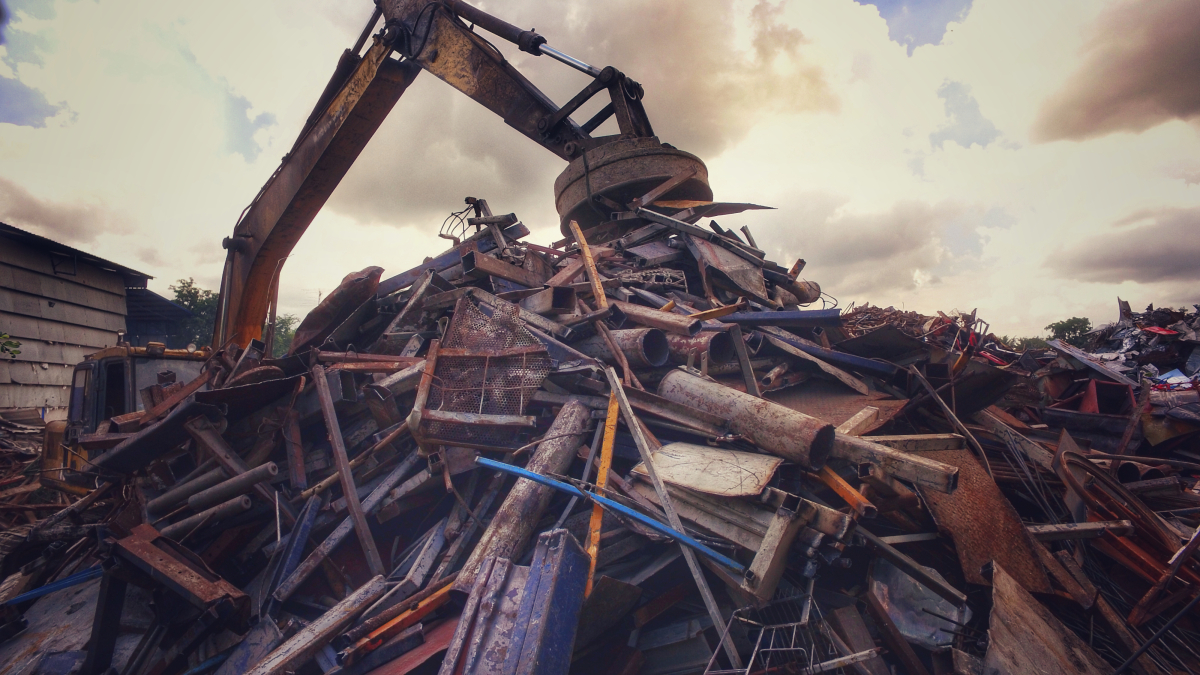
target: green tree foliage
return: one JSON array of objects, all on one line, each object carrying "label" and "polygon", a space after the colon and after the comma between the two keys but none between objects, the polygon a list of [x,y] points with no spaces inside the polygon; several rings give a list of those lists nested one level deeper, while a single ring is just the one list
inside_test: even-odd
[{"label": "green tree foliage", "polygon": [[20,341],[12,340],[10,335],[0,332],[0,354],[7,355],[14,359],[21,353],[19,348],[21,345]]},{"label": "green tree foliage", "polygon": [[292,343],[296,329],[300,321],[298,317],[292,314],[285,314],[276,316],[276,322],[273,341],[272,354],[273,358],[281,358],[286,354]]},{"label": "green tree foliage", "polygon": [[1087,341],[1086,334],[1093,329],[1089,319],[1080,317],[1073,317],[1046,325],[1045,330],[1050,331],[1052,338],[1060,340],[1076,347],[1083,347]]},{"label": "green tree foliage", "polygon": [[1005,335],[1000,337],[1001,342],[1018,352],[1023,352],[1030,349],[1040,349],[1048,347],[1044,338],[1034,336],[1028,337],[1009,336]]},{"label": "green tree foliage", "polygon": [[192,278],[178,280],[177,284],[168,287],[175,293],[174,302],[193,312],[193,317],[181,324],[181,338],[200,347],[209,345],[212,338],[219,298],[218,293],[198,287]]}]

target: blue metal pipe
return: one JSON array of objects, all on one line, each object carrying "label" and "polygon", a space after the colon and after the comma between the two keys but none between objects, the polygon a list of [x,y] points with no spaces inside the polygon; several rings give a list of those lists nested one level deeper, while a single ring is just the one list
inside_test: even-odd
[{"label": "blue metal pipe", "polygon": [[721,317],[721,321],[731,323],[737,323],[750,326],[813,327],[836,327],[841,325],[840,309],[823,309],[821,310],[764,311],[750,312],[737,312]]},{"label": "blue metal pipe", "polygon": [[38,598],[53,592],[74,586],[103,576],[103,568],[98,564],[91,568],[17,596],[4,603],[6,605],[13,605]]},{"label": "blue metal pipe", "polygon": [[478,456],[476,463],[481,466],[518,476],[574,496],[591,500],[604,508],[618,512],[631,518],[663,535],[691,548],[717,562],[740,573],[745,573],[745,566],[715,551],[691,537],[624,505],[593,493],[583,491],[576,487],[518,467]]},{"label": "blue metal pipe", "polygon": [[850,354],[807,344],[796,338],[787,336],[785,331],[763,331],[768,335],[782,341],[799,350],[822,359],[832,364],[861,372],[887,377],[894,375],[899,369],[896,365]]}]

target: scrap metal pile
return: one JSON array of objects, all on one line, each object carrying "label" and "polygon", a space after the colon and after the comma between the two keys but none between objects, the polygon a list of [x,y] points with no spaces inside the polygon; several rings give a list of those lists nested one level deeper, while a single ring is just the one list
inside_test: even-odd
[{"label": "scrap metal pile", "polygon": [[[640,207],[546,247],[521,242],[528,232],[513,214],[495,216],[477,199],[451,250],[386,281],[376,266],[351,275],[300,324],[289,357],[270,360],[268,344],[222,345],[191,383],[164,372],[144,394],[146,410],[110,420],[77,442],[90,460],[84,472],[59,471],[57,483],[84,495],[69,507],[4,533],[0,673],[45,673],[462,673],[1031,673],[1192,672],[1200,647],[1193,609],[1200,597],[1198,451],[1194,410],[1195,391],[1160,389],[1062,343],[1046,354],[1012,353],[972,316],[890,320],[860,308],[845,326],[837,309],[800,309],[822,295],[799,271],[767,261],[750,233],[700,219],[734,215],[750,205],[661,202]],[[1006,410],[996,405],[1018,385],[1033,393]],[[1124,328],[1103,337],[1125,346]]]}]

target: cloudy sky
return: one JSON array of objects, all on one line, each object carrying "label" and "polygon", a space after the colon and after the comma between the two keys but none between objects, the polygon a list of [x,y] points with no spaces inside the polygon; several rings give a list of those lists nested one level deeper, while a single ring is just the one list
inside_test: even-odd
[{"label": "cloudy sky", "polygon": [[[805,274],[842,303],[865,302],[926,312],[976,309],[999,333],[1033,335],[1052,320],[1084,315],[1099,323],[1115,320],[1117,296],[1140,306],[1200,303],[1200,3],[1193,0],[633,0],[491,0],[477,4],[519,26],[535,27],[553,46],[600,66],[612,64],[646,86],[645,104],[660,138],[704,158],[717,199],[772,205],[776,210],[720,219],[725,227],[748,225],[775,261],[808,260]],[[150,287],[161,293],[182,276],[216,289],[224,255],[219,243],[290,147],[344,48],[350,46],[373,8],[368,0],[208,0],[1,0],[9,10],[0,51],[0,219],[155,275]],[[348,272],[378,264],[394,275],[446,247],[436,235],[443,218],[469,195],[487,198],[496,212],[516,211],[541,244],[558,238],[551,183],[565,164],[426,73],[410,87],[289,259],[283,272],[281,309],[303,315]],[[553,99],[563,103],[587,82],[576,70],[502,46],[512,61]]]}]

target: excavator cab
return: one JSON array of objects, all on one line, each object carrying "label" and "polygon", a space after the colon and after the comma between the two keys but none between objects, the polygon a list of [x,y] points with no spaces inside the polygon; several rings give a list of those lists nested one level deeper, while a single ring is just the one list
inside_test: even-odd
[{"label": "excavator cab", "polygon": [[119,420],[124,416],[143,411],[153,395],[141,393],[156,386],[190,382],[200,375],[204,362],[211,353],[207,350],[168,350],[160,343],[151,343],[145,347],[134,347],[122,344],[91,354],[74,368],[67,419],[48,423],[43,443],[41,483],[46,486],[82,495],[87,493],[94,483],[84,471],[88,460],[125,438],[119,430]]}]

